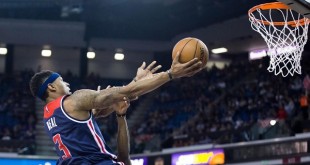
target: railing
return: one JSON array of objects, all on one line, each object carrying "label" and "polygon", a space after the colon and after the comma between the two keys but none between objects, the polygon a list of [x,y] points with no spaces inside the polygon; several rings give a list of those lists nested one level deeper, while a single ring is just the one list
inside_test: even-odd
[{"label": "railing", "polygon": [[35,140],[0,140],[0,152],[11,152],[21,154],[35,154],[35,150],[36,146]]},{"label": "railing", "polygon": [[[153,164],[159,160],[167,164],[177,165],[186,164],[184,161],[187,161],[187,164],[207,164],[217,153],[225,153],[225,164],[279,164],[310,163],[309,144],[310,134],[300,134],[293,137],[278,138],[272,139],[228,144],[220,145],[216,144],[200,145],[195,146],[165,149],[160,152],[144,154],[132,155],[131,154],[133,165],[146,165]],[[57,157],[29,156],[21,156],[13,153],[9,154],[0,153],[0,164],[7,164],[14,165],[19,163],[10,163],[11,162],[18,162],[22,161],[35,162],[31,164],[44,164],[44,162],[48,162],[51,164],[55,164]],[[204,161],[206,162],[188,162],[192,160],[197,160]],[[0,143],[1,147],[3,144],[8,145],[8,142],[2,142]],[[195,159],[200,158],[205,158],[203,159]]]},{"label": "railing", "polygon": [[[259,140],[255,141],[226,144],[220,145],[216,144],[199,145],[195,146],[165,149],[160,152],[146,154],[142,154],[132,155],[133,160],[140,160],[139,164],[143,165],[152,164],[158,157],[162,158],[165,162],[165,164],[170,164],[174,165],[172,158],[175,154],[180,155],[185,154],[187,157],[190,152],[193,157],[198,153],[210,154],[220,149],[224,149],[225,159],[225,164],[248,164],[252,162],[252,164],[285,164],[285,162],[296,163],[301,163],[310,162],[309,145],[310,134],[302,134],[292,137],[279,138],[264,140]],[[140,163],[145,160],[147,164]],[[201,163],[208,163],[204,162],[198,162]]]}]

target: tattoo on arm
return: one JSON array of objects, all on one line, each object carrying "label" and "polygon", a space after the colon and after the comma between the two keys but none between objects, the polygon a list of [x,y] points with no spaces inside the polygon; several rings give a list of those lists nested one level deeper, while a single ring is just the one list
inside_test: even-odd
[{"label": "tattoo on arm", "polygon": [[79,90],[73,93],[70,97],[74,102],[77,109],[78,110],[89,110],[93,109],[94,105],[94,98],[96,97],[97,93],[97,91],[85,89],[81,89],[83,90]]}]

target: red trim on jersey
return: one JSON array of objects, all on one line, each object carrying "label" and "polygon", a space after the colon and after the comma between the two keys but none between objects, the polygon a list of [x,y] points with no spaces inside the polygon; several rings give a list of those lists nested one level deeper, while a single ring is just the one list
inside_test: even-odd
[{"label": "red trim on jersey", "polygon": [[46,105],[44,108],[44,117],[45,119],[49,118],[53,115],[55,110],[61,106],[61,101],[64,96],[60,96],[62,97],[59,97]]},{"label": "red trim on jersey", "polygon": [[102,153],[105,153],[109,155],[114,159],[117,159],[117,156],[111,153],[107,150],[106,151],[105,145],[103,141],[97,133],[94,127],[92,120],[91,119],[88,123],[88,126],[94,138],[94,139],[96,142]]},{"label": "red trim on jersey", "polygon": [[93,136],[96,142],[99,147],[101,152],[104,153],[105,153],[104,146],[101,142],[100,136],[99,138],[95,131],[91,120],[88,122],[88,125]]}]

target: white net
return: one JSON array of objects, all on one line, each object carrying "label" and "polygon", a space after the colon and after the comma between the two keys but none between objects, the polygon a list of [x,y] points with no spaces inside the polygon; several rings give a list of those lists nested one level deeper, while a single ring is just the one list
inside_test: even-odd
[{"label": "white net", "polygon": [[301,74],[301,67],[300,62],[302,53],[308,37],[307,33],[308,33],[309,20],[302,15],[290,9],[266,9],[256,8],[253,12],[249,13],[250,20],[252,28],[256,31],[261,34],[267,44],[269,49],[268,54],[270,58],[270,64],[268,68],[268,72],[274,72],[275,76],[281,73],[284,78],[288,75],[292,76],[296,73]]}]

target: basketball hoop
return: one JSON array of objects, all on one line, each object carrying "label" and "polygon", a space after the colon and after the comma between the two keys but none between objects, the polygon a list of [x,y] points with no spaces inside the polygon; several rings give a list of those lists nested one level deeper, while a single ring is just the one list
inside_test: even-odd
[{"label": "basketball hoop", "polygon": [[261,34],[268,46],[269,51],[268,54],[270,57],[270,64],[268,68],[268,72],[274,72],[276,76],[281,73],[283,77],[285,77],[290,74],[292,77],[296,73],[301,74],[301,69],[300,62],[302,53],[308,37],[307,32],[308,34],[309,19],[291,9],[283,3],[279,2],[275,2],[273,3],[268,3],[255,6],[248,11],[249,19],[250,20],[252,29],[256,31]]}]

